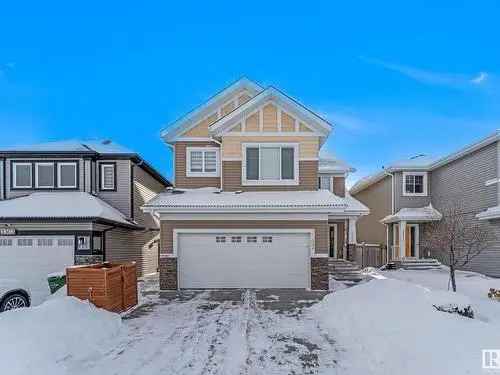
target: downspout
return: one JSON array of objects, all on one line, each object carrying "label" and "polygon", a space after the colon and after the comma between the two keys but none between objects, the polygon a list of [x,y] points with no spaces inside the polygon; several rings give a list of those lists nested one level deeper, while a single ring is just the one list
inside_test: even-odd
[{"label": "downspout", "polygon": [[[395,199],[394,184],[395,186],[394,179],[394,174],[386,171],[384,171],[385,174],[391,177],[391,215],[394,215],[395,211]],[[386,251],[386,260],[389,261],[389,251],[390,253],[389,246],[389,225],[385,223],[386,229],[386,244],[387,242]]]},{"label": "downspout", "polygon": [[220,146],[219,159],[220,159],[219,162],[220,184],[220,189],[222,192],[223,188],[223,182],[222,163],[222,143],[218,141],[214,138],[211,136],[210,135],[209,139]]}]

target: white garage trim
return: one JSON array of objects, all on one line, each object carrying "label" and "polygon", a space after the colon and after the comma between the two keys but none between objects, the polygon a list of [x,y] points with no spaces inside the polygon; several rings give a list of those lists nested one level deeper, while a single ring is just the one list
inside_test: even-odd
[{"label": "white garage trim", "polygon": [[286,233],[308,233],[310,236],[310,257],[321,257],[325,254],[315,254],[315,229],[251,229],[239,228],[223,229],[225,228],[217,229],[200,229],[188,228],[184,229],[173,229],[173,254],[167,254],[168,257],[178,257],[178,238],[179,234],[184,233]]}]

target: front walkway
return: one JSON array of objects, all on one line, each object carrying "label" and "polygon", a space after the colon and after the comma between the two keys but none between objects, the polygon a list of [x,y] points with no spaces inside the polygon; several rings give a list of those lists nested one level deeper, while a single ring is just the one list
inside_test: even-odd
[{"label": "front walkway", "polygon": [[191,291],[151,293],[145,304],[124,318],[122,334],[107,344],[91,358],[85,361],[67,361],[68,372],[74,374],[118,374],[123,375],[162,374],[304,374],[331,373],[335,371],[339,349],[334,339],[326,333],[305,309],[323,298],[325,293],[300,290],[225,290],[221,291]]}]

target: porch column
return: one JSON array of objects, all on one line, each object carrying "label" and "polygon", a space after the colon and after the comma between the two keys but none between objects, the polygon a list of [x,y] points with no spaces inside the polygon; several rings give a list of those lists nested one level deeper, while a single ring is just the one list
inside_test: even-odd
[{"label": "porch column", "polygon": [[349,218],[349,233],[348,240],[349,244],[356,244],[357,242],[356,223],[357,218]]},{"label": "porch column", "polygon": [[401,221],[399,224],[399,257],[401,258],[405,257],[406,231],[406,221]]}]

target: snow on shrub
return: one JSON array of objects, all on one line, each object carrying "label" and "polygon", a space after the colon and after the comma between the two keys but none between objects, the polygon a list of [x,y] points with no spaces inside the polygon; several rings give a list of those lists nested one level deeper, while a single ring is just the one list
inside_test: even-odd
[{"label": "snow on shrub", "polygon": [[121,319],[119,315],[97,308],[86,301],[81,301],[73,297],[52,298],[41,305],[31,308],[9,311],[0,314],[0,357],[7,359],[2,362],[2,371],[11,375],[16,374],[65,374],[64,362],[66,358],[78,359],[88,357],[100,349],[100,343],[116,335],[121,327]]},{"label": "snow on shrub", "polygon": [[[373,375],[402,374],[413,375],[476,374],[481,372],[481,349],[498,348],[498,334],[500,327],[500,305],[484,299],[479,300],[456,293],[441,291],[435,291],[407,282],[391,279],[373,280],[373,281],[328,295],[323,301],[312,307],[310,312],[339,344],[343,345],[342,351],[344,358],[339,361],[345,374],[369,374]],[[471,319],[455,314],[445,314],[436,310],[434,306],[471,306],[475,314],[475,319]]]}]

